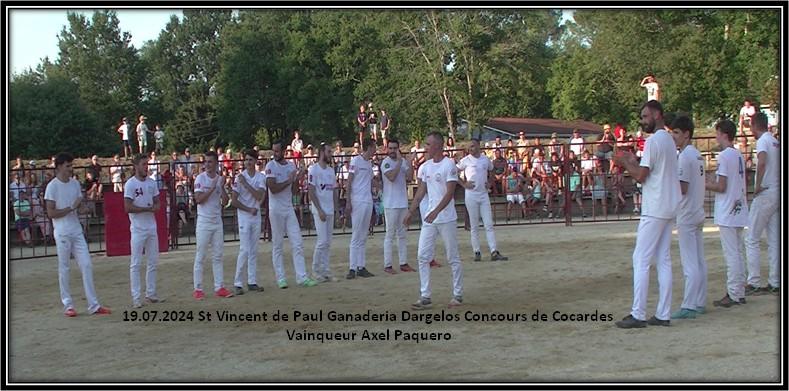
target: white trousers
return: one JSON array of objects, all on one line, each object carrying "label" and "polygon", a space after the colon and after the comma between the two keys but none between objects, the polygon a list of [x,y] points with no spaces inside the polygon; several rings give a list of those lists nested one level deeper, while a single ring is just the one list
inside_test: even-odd
[{"label": "white trousers", "polygon": [[257,285],[257,246],[261,231],[261,218],[259,215],[252,218],[239,215],[238,220],[239,237],[240,241],[239,248],[239,252],[236,264],[236,270],[234,280],[234,286],[239,287],[243,287],[243,270],[245,265],[247,268],[247,285]]},{"label": "white trousers", "polygon": [[141,298],[141,292],[140,269],[143,257],[143,250],[147,257],[146,276],[145,280],[146,286],[146,297],[155,297],[157,292],[156,287],[156,274],[159,256],[158,235],[155,226],[154,228],[142,231],[131,230],[131,255],[130,270],[131,294],[133,302],[139,302]]},{"label": "white trousers", "polygon": [[75,258],[81,271],[85,293],[87,300],[88,308],[88,312],[93,313],[100,308],[93,281],[92,264],[87,244],[82,232],[63,235],[55,234],[56,246],[58,261],[58,272],[61,300],[64,307],[64,311],[74,307],[70,292],[69,273],[69,261],[72,254]]},{"label": "white trousers", "polygon": [[223,230],[223,226],[221,220],[217,221],[212,220],[206,221],[198,216],[196,228],[196,235],[197,247],[194,265],[194,290],[203,290],[202,279],[203,281],[203,262],[207,254],[209,246],[211,249],[211,258],[214,282],[214,292],[223,287],[223,249],[224,245]]},{"label": "white trousers", "polygon": [[465,191],[465,204],[469,217],[471,242],[474,253],[481,252],[481,248],[478,236],[479,221],[481,216],[486,235],[489,249],[491,253],[495,252],[497,248],[493,225],[494,225],[490,201],[488,194],[484,192]]},{"label": "white trousers", "polygon": [[272,239],[272,261],[275,273],[275,277],[278,281],[286,278],[283,262],[284,258],[283,255],[284,235],[287,233],[291,245],[292,257],[297,283],[302,283],[307,277],[303,252],[303,244],[300,227],[294,211],[291,207],[286,210],[282,211],[271,209],[270,219]]},{"label": "white trousers", "polygon": [[760,244],[762,233],[766,228],[767,234],[768,256],[769,267],[768,284],[774,287],[780,287],[780,231],[779,194],[778,189],[770,189],[759,194],[753,200],[749,212],[749,225],[745,232],[745,241],[748,270],[747,283],[753,286],[760,287],[760,269],[761,265],[760,252]]},{"label": "white trousers", "polygon": [[434,224],[430,224],[424,223],[421,228],[419,240],[418,253],[421,298],[431,299],[430,264],[435,254],[436,239],[440,235],[444,244],[448,261],[451,267],[452,277],[453,295],[461,298],[463,287],[463,274],[461,260],[459,254],[456,234],[457,232],[456,221],[446,222],[448,223]]},{"label": "white trousers", "polygon": [[373,203],[361,202],[353,205],[351,214],[352,228],[352,235],[350,243],[349,266],[351,270],[357,270],[366,267],[366,258],[365,247],[368,235],[373,208]]},{"label": "white trousers", "polygon": [[658,276],[659,298],[655,316],[660,320],[670,320],[670,312],[672,293],[672,268],[670,252],[672,220],[657,218],[649,216],[641,216],[637,232],[636,244],[633,254],[633,271],[634,297],[631,315],[638,320],[646,320],[646,309],[650,268],[656,259]]},{"label": "white trousers", "polygon": [[403,221],[407,212],[407,208],[386,208],[385,211],[386,232],[384,242],[384,267],[392,267],[392,246],[396,237],[398,244],[399,265],[403,265],[407,264],[407,243],[406,228]]},{"label": "white trousers", "polygon": [[313,265],[312,263],[313,274],[318,277],[328,277],[331,275],[329,267],[330,259],[330,253],[334,222],[334,212],[326,213],[326,221],[321,221],[317,209],[311,205],[311,209],[317,237],[313,257]]},{"label": "white trousers", "polygon": [[727,267],[727,291],[731,299],[738,300],[744,298],[745,273],[744,268],[744,261],[742,255],[742,249],[744,242],[742,232],[744,228],[738,227],[733,227],[719,226],[722,248]]},{"label": "white trousers", "polygon": [[707,281],[707,264],[704,258],[703,237],[703,229],[704,221],[696,225],[690,224],[677,224],[679,248],[685,282],[683,300],[681,308],[694,310],[698,307],[704,307],[706,303]]}]

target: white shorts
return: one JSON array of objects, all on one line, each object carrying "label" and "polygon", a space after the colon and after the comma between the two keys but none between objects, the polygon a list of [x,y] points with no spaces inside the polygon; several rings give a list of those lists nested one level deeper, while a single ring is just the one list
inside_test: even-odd
[{"label": "white shorts", "polygon": [[520,204],[525,202],[524,198],[522,194],[518,193],[519,194],[507,194],[506,197],[508,203],[516,203]]}]

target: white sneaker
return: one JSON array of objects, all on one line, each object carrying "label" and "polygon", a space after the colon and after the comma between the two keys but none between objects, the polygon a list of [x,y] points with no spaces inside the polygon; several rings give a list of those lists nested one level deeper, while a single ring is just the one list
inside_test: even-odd
[{"label": "white sneaker", "polygon": [[458,307],[462,305],[462,298],[460,297],[453,297],[453,299],[449,301],[448,307],[451,308]]},{"label": "white sneaker", "polygon": [[138,300],[134,300],[136,301],[133,301],[132,307],[136,309],[142,308],[143,306],[142,302]]}]

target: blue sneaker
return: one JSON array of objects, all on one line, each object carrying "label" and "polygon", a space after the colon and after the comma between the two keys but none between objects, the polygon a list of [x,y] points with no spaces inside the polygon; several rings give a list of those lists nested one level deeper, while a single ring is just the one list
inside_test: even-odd
[{"label": "blue sneaker", "polygon": [[706,312],[706,308],[703,306],[697,306],[695,310],[697,314],[705,314]]},{"label": "blue sneaker", "polygon": [[680,310],[675,312],[671,314],[671,319],[695,319],[696,317],[696,311],[690,309],[682,308]]}]

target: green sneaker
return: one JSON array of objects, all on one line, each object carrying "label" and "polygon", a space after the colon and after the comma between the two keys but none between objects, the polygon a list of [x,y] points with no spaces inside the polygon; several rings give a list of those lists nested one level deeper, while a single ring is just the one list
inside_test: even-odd
[{"label": "green sneaker", "polygon": [[681,309],[671,314],[671,319],[695,319],[696,317],[696,311],[690,309],[682,308]]},{"label": "green sneaker", "polygon": [[298,285],[300,285],[304,287],[311,287],[317,285],[318,283],[314,280],[310,278],[307,278]]},{"label": "green sneaker", "polygon": [[288,288],[287,280],[285,279],[281,279],[277,281],[277,284],[280,289],[284,289]]},{"label": "green sneaker", "polygon": [[697,308],[696,306],[695,312],[698,314],[705,314],[706,312],[706,308],[703,306],[698,306]]}]

